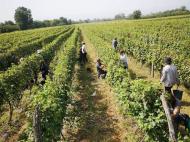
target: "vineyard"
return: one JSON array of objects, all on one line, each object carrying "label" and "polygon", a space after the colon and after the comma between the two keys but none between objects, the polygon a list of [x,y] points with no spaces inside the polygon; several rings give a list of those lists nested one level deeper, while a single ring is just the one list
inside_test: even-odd
[{"label": "vineyard", "polygon": [[[8,33],[0,35],[0,135],[0,141],[26,141],[30,142],[35,141],[41,133],[41,139],[46,142],[53,141],[78,141],[98,141],[169,141],[169,130],[167,120],[160,97],[161,93],[157,89],[164,88],[159,84],[159,80],[162,74],[162,70],[165,65],[164,61],[166,57],[171,57],[174,65],[177,67],[178,75],[181,83],[180,87],[184,92],[181,102],[181,113],[186,113],[190,115],[189,107],[190,101],[189,93],[190,91],[190,20],[189,16],[173,17],[130,21],[126,20],[98,23],[54,27]],[[97,58],[101,58],[106,65],[105,67],[108,73],[105,80],[100,80],[96,74],[95,65]],[[87,57],[89,61],[85,66],[81,66],[77,61],[78,53],[82,41],[85,41],[87,48]],[[39,71],[39,61],[46,57],[46,63],[49,69],[49,74],[44,85],[40,85],[41,75]],[[123,66],[120,62],[119,53],[121,50],[125,52],[129,66],[129,70],[124,70]],[[186,133],[179,127],[178,141],[190,141]],[[39,112],[40,130],[34,124],[36,110]],[[112,46],[112,41],[116,36],[118,40],[118,50],[115,52]],[[17,66],[12,62],[12,56],[14,55],[19,59],[24,58]],[[99,91],[92,85],[94,81],[101,84]],[[119,108],[114,110],[114,114],[110,113],[111,104]],[[120,125],[121,121],[129,128],[114,127]],[[117,119],[116,124],[111,124],[108,119]],[[30,79],[38,78],[37,82],[30,83]],[[38,49],[42,50],[42,56],[36,53]],[[117,111],[123,118],[122,120],[118,119]],[[103,102],[99,103],[98,97],[102,97]],[[152,70],[155,71],[155,76],[151,76]],[[105,98],[109,93],[114,95]],[[36,134],[36,130],[41,131],[40,134]],[[109,135],[116,135],[115,139]],[[27,84],[27,89],[22,88]],[[92,97],[93,92],[98,92]],[[105,124],[101,121],[105,119]],[[133,124],[128,124],[130,120]],[[113,125],[114,129],[111,129],[111,125]],[[72,134],[65,133],[71,131]],[[90,67],[91,71],[85,71],[89,69]],[[103,89],[108,87],[108,90]],[[125,132],[129,134],[122,134]],[[130,34],[129,38],[126,37]],[[135,130],[135,132],[129,133]]]}]

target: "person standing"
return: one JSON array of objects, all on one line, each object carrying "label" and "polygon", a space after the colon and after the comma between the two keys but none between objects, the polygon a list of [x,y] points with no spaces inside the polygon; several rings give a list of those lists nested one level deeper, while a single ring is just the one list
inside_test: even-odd
[{"label": "person standing", "polygon": [[123,64],[124,65],[124,69],[128,69],[128,66],[126,57],[124,53],[123,52],[122,50],[120,53],[120,60]]},{"label": "person standing", "polygon": [[112,43],[113,48],[116,50],[118,42],[117,43],[117,38],[114,38],[113,42]]},{"label": "person standing", "polygon": [[40,70],[42,75],[42,79],[43,77],[46,81],[46,75],[48,75],[48,68],[46,64],[45,65],[44,60],[40,60]]},{"label": "person standing", "polygon": [[103,70],[103,69],[105,66],[105,64],[102,64],[100,59],[97,59],[96,67],[98,74],[98,78],[99,78],[101,74],[105,74],[105,78],[106,77],[107,71]]},{"label": "person standing", "polygon": [[88,61],[86,56],[87,54],[86,45],[85,47],[85,42],[82,42],[82,46],[83,44],[82,49],[82,59],[85,64],[87,61]]},{"label": "person standing", "polygon": [[165,92],[169,92],[167,93],[171,94],[171,89],[173,86],[173,85],[177,84],[179,87],[180,81],[178,77],[177,70],[177,68],[175,66],[171,65],[172,61],[171,58],[166,58],[165,60],[166,66],[164,67],[162,72],[163,74],[160,81],[163,82],[164,82],[165,90]]}]

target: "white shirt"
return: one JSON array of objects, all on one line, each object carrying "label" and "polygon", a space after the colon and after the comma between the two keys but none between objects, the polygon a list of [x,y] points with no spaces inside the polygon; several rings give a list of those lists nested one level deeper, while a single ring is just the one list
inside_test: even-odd
[{"label": "white shirt", "polygon": [[127,60],[125,54],[121,55],[120,56],[120,61],[124,63],[123,64],[127,66]]},{"label": "white shirt", "polygon": [[125,54],[121,55],[120,56],[120,61],[124,62],[128,62],[127,61]]},{"label": "white shirt", "polygon": [[162,74],[163,72],[163,74],[160,81],[164,82],[164,86],[167,87],[171,87],[176,84],[179,84],[179,80],[177,72],[177,68],[175,66],[171,65],[166,65],[163,69]]},{"label": "white shirt", "polygon": [[[87,53],[87,51],[86,51],[86,46],[84,45],[82,46],[82,53]],[[83,51],[84,48],[84,51]],[[85,52],[84,52],[85,51]]]}]

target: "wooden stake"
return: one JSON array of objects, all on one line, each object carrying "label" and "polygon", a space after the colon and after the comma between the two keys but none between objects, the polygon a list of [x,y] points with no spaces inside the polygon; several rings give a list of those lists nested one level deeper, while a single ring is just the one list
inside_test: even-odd
[{"label": "wooden stake", "polygon": [[33,118],[33,124],[34,136],[35,142],[43,142],[41,128],[40,123],[40,119],[38,107],[36,107],[35,110]]},{"label": "wooden stake", "polygon": [[177,142],[175,136],[174,125],[173,127],[172,119],[168,105],[165,98],[164,94],[163,94],[159,97],[161,98],[163,107],[167,118],[168,123],[169,131],[170,138],[172,142]]},{"label": "wooden stake", "polygon": [[150,76],[154,78],[154,62],[152,60],[152,72],[151,70],[152,74],[151,72],[152,75]]}]

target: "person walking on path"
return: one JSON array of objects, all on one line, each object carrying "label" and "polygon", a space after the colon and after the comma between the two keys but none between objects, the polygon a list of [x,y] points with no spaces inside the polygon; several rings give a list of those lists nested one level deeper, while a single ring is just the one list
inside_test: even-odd
[{"label": "person walking on path", "polygon": [[120,53],[120,60],[122,64],[123,62],[124,68],[124,69],[128,69],[128,66],[126,57],[124,53],[123,52],[122,50]]},{"label": "person walking on path", "polygon": [[83,44],[82,49],[82,59],[85,64],[87,61],[88,61],[86,56],[87,54],[86,45],[85,47],[85,42],[82,42],[82,46]]},{"label": "person walking on path", "polygon": [[175,66],[171,65],[172,61],[171,58],[166,58],[165,60],[166,66],[164,67],[162,72],[163,74],[160,81],[163,82],[164,82],[165,90],[165,92],[169,92],[167,93],[171,94],[171,89],[173,86],[173,85],[177,84],[179,87],[180,81],[178,77],[177,70],[177,68]]},{"label": "person walking on path", "polygon": [[105,64],[102,64],[100,59],[97,59],[96,68],[98,73],[98,77],[99,79],[101,74],[105,74],[105,78],[106,77],[107,71],[103,70],[103,69],[105,66]]},{"label": "person walking on path", "polygon": [[112,43],[113,48],[116,50],[118,42],[117,43],[117,38],[114,38],[113,42]]},{"label": "person walking on path", "polygon": [[45,65],[44,60],[40,60],[40,70],[42,75],[42,79],[43,77],[46,81],[46,75],[48,75],[48,68],[46,64]]}]

